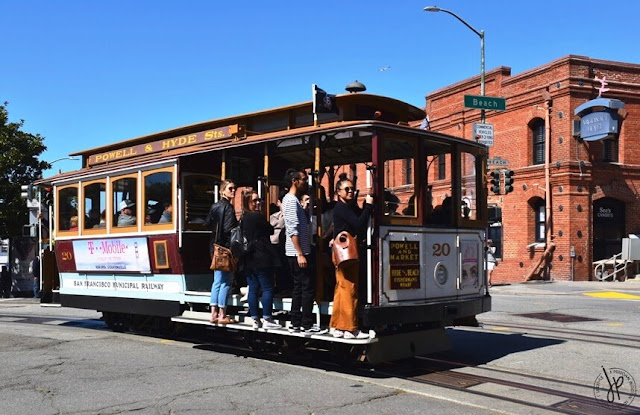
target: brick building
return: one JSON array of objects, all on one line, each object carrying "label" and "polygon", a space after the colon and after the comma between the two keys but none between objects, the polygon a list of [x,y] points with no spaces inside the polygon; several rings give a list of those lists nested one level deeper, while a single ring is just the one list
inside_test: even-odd
[{"label": "brick building", "polygon": [[[519,282],[531,279],[552,277],[557,280],[594,280],[593,262],[621,252],[621,239],[631,232],[640,234],[640,65],[600,60],[582,56],[570,55],[513,76],[509,67],[499,67],[486,73],[486,96],[506,98],[506,111],[486,111],[486,122],[494,125],[494,144],[489,150],[489,170],[510,169],[515,172],[514,191],[508,194],[490,195],[488,201],[491,211],[489,234],[497,246],[498,266],[493,273],[492,282]],[[433,130],[473,140],[473,123],[480,122],[480,110],[464,108],[464,95],[479,95],[479,76],[443,88],[427,95],[427,109]],[[589,142],[579,135],[581,120],[573,111],[598,97],[624,102],[623,108],[608,110],[618,119],[619,131]],[[611,101],[603,98],[595,103]]]}]

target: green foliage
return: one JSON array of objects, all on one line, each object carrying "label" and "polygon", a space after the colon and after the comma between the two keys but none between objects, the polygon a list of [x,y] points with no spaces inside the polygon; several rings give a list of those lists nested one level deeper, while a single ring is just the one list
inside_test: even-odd
[{"label": "green foliage", "polygon": [[8,103],[6,102],[0,106],[0,238],[7,238],[21,235],[21,227],[28,222],[28,212],[25,200],[20,198],[20,185],[29,184],[42,176],[42,171],[51,166],[44,161],[39,160],[38,156],[46,150],[43,137],[38,134],[32,134],[22,131],[24,121],[14,122],[9,122],[7,107]]}]

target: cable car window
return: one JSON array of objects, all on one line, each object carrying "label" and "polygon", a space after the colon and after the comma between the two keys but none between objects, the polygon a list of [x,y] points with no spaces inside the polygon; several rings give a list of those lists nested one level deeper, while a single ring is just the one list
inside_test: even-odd
[{"label": "cable car window", "polygon": [[417,213],[415,201],[415,188],[413,184],[415,181],[414,177],[417,140],[414,138],[387,137],[384,141],[384,158],[385,158],[383,171],[384,177],[384,202],[385,216],[394,216],[399,215],[416,217]]},{"label": "cable car window", "polygon": [[112,186],[112,191],[113,221],[114,227],[131,227],[137,225],[137,179],[134,177],[128,177],[119,179],[113,181]]},{"label": "cable car window", "polygon": [[462,151],[460,162],[462,184],[461,193],[461,210],[460,214],[462,218],[476,220],[477,218],[477,194],[476,155]]},{"label": "cable car window", "polygon": [[426,160],[427,204],[427,218],[426,222],[429,224],[437,224],[449,226],[453,224],[453,202],[452,197],[453,193],[451,168],[452,152],[452,148],[449,144],[433,141],[425,141]]},{"label": "cable car window", "polygon": [[78,189],[76,185],[59,189],[57,198],[58,204],[58,229],[62,231],[78,231]]},{"label": "cable car window", "polygon": [[84,229],[102,229],[106,228],[106,182],[98,182],[84,186],[83,194],[84,198],[84,207],[83,211],[85,215],[84,224]]},{"label": "cable car window", "polygon": [[149,174],[144,177],[144,192],[146,214],[145,215],[145,225],[163,223],[173,223],[173,211],[172,188],[173,176],[171,172],[167,171],[163,171]]},{"label": "cable car window", "polygon": [[214,186],[217,180],[214,176],[199,174],[185,174],[183,187],[185,204],[184,208],[185,222],[186,229],[202,229],[210,208],[214,200]]}]

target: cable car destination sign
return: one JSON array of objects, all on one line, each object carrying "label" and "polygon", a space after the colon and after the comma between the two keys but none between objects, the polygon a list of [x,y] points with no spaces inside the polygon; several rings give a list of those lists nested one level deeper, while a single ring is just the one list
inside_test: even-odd
[{"label": "cable car destination sign", "polygon": [[87,162],[88,166],[99,164],[107,163],[141,155],[173,150],[181,148],[230,138],[242,132],[243,128],[242,126],[235,124],[227,126],[175,137],[168,138],[147,143],[97,153],[89,156]]}]

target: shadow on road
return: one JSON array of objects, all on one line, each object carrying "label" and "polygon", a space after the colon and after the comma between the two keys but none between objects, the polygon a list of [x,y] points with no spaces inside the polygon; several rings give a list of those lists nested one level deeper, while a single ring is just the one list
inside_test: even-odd
[{"label": "shadow on road", "polygon": [[554,339],[534,337],[530,337],[525,334],[514,333],[483,332],[454,329],[447,329],[447,334],[451,337],[453,348],[449,351],[432,355],[430,357],[438,358],[437,357],[462,363],[469,366],[474,366],[485,364],[511,354],[526,351],[538,349],[563,343],[566,341]]}]

